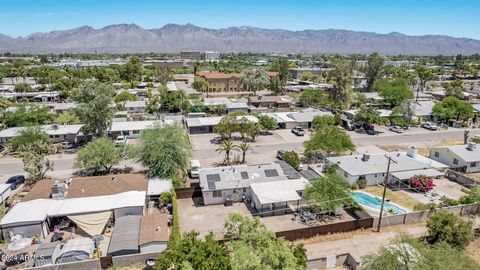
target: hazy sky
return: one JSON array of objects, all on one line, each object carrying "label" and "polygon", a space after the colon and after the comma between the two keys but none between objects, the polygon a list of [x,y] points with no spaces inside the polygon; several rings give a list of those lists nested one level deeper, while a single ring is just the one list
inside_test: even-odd
[{"label": "hazy sky", "polygon": [[369,31],[381,33],[398,32],[414,35],[439,34],[480,39],[480,0],[327,0],[290,0],[286,1],[278,0],[171,0],[167,1],[161,0],[48,0],[0,0],[0,33],[12,36],[24,36],[30,33],[72,28],[84,25],[89,25],[97,28],[112,24],[127,23],[134,23],[146,28],[158,28],[167,23],[190,23],[200,26],[212,28],[222,28],[232,26],[253,26],[267,28],[278,28],[294,30],[313,29],[326,29],[330,28]]}]

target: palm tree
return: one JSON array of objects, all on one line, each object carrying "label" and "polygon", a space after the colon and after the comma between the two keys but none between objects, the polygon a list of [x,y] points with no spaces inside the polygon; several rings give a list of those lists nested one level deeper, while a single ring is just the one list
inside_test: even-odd
[{"label": "palm tree", "polygon": [[262,90],[268,87],[270,83],[270,81],[269,77],[265,71],[260,69],[255,70],[251,69],[250,69],[246,71],[244,75],[240,77],[240,83],[247,86],[248,91],[253,91],[254,95],[256,95],[256,91],[258,90]]},{"label": "palm tree", "polygon": [[225,159],[229,165],[230,161],[230,153],[236,149],[235,145],[230,141],[228,140],[224,140],[216,150],[216,152],[223,153],[221,152],[225,152]]},{"label": "palm tree", "polygon": [[245,160],[246,152],[253,149],[251,147],[249,144],[245,143],[241,143],[241,144],[236,146],[237,149],[242,152],[242,163],[245,163]]}]

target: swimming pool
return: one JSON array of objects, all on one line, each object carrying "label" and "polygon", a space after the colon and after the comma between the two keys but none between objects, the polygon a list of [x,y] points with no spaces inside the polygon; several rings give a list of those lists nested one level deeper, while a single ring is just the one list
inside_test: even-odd
[{"label": "swimming pool", "polygon": [[[357,203],[361,205],[375,210],[380,211],[381,205],[381,198],[376,197],[372,195],[362,192],[353,192],[352,191],[351,196]],[[387,212],[393,212],[396,214],[406,213],[407,211],[404,209],[394,204],[387,201],[385,201],[384,204],[384,211]]]}]

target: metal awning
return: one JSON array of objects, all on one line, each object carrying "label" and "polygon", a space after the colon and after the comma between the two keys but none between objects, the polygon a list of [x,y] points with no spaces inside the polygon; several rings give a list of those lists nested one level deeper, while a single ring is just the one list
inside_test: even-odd
[{"label": "metal awning", "polygon": [[430,177],[435,177],[442,176],[445,174],[442,172],[440,172],[434,169],[425,169],[421,170],[416,170],[399,172],[391,173],[392,176],[398,180],[407,180],[416,175],[424,175]]}]

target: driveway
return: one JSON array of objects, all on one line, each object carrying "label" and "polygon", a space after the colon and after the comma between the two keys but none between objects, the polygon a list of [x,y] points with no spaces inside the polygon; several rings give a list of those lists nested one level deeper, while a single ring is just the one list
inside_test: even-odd
[{"label": "driveway", "polygon": [[198,231],[202,238],[210,232],[213,232],[218,238],[222,235],[225,222],[230,214],[237,213],[250,218],[252,216],[244,203],[234,203],[233,206],[216,205],[200,206],[195,206],[192,199],[178,199],[177,203],[179,211],[179,217],[180,229],[182,233],[189,232],[193,230]]}]

